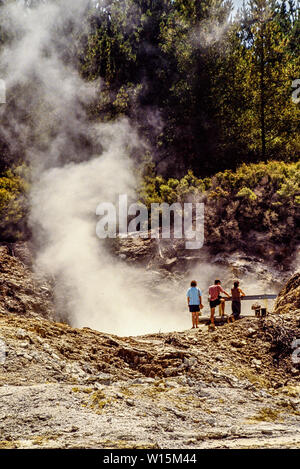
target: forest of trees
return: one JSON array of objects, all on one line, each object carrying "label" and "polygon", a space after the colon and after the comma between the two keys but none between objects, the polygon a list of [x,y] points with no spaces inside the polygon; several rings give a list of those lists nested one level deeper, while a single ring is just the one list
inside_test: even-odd
[{"label": "forest of trees", "polygon": [[[96,83],[101,78],[101,87],[96,101],[89,105],[88,113],[91,121],[110,121],[124,115],[129,118],[148,145],[148,163],[153,178],[184,178],[190,170],[196,178],[202,179],[226,170],[236,170],[242,164],[266,163],[275,160],[290,164],[299,160],[300,139],[299,134],[300,106],[292,100],[292,82],[300,76],[300,31],[299,0],[249,0],[235,16],[230,0],[105,0],[97,2],[91,0],[80,25],[64,25],[66,38],[62,59],[74,65],[84,80]],[[3,183],[0,187],[0,211],[8,197],[7,188],[17,188],[17,195],[23,186],[13,169],[23,163],[22,144],[11,147],[0,128],[0,174]],[[0,51],[12,39],[6,31],[3,18],[0,18]],[[40,0],[27,0],[28,8],[33,8]],[[0,0],[0,17],[1,7],[6,0]]]},{"label": "forest of trees", "polygon": [[103,118],[124,114],[135,120],[143,135],[150,141],[157,172],[170,175],[184,175],[189,168],[198,176],[208,175],[220,170],[237,167],[241,162],[265,161],[272,159],[295,160],[299,154],[299,108],[291,99],[291,83],[300,73],[299,35],[300,29],[299,6],[293,1],[251,0],[235,20],[230,21],[231,9],[230,2],[219,0],[176,0],[172,2],[165,0],[125,0],[121,1],[109,0],[105,8],[90,14],[88,21],[92,26],[88,34],[81,35],[79,59],[81,72],[89,81],[101,77],[106,85],[106,97],[96,109]]},{"label": "forest of trees", "polygon": [[[99,99],[91,109],[92,118],[103,120],[113,119],[121,115],[129,116],[149,144],[157,173],[172,176],[183,176],[190,168],[199,178],[218,171],[236,167],[243,162],[267,161],[271,159],[295,161],[299,154],[299,127],[300,107],[292,101],[292,81],[300,77],[300,31],[299,0],[250,0],[237,16],[233,18],[231,0],[107,0],[96,3],[91,1],[80,29],[72,30],[72,25],[68,26],[69,47],[64,51],[65,61],[72,61],[86,80],[102,79],[102,87]],[[9,163],[9,149],[2,134],[0,150]],[[0,46],[11,38],[0,31]],[[32,8],[38,0],[27,2]]]},{"label": "forest of trees", "polygon": [[102,9],[90,13],[88,20],[88,34],[82,33],[78,44],[80,71],[87,80],[94,80],[100,77],[104,80],[106,97],[99,104],[97,111],[102,118],[112,118],[121,114],[130,116],[137,124],[144,137],[150,142],[156,167],[158,173],[183,176],[189,168],[198,176],[213,174],[216,170],[236,167],[242,162],[266,161],[270,159],[295,160],[299,154],[299,108],[291,99],[291,83],[300,73],[299,35],[300,29],[299,6],[294,0],[250,0],[234,20],[230,2],[221,0],[175,0],[171,2],[167,0],[109,0]]}]

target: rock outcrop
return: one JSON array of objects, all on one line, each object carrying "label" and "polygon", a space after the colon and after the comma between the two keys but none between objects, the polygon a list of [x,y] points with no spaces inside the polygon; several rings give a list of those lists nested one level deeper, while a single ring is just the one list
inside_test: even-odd
[{"label": "rock outcrop", "polygon": [[[265,319],[262,324],[262,328],[266,335],[266,339],[272,343],[271,349],[275,360],[286,361],[286,367],[288,368],[290,364],[292,355],[298,356],[296,350],[299,346],[300,353],[300,273],[297,273],[289,280],[279,294],[276,301],[273,315]],[[299,365],[298,360],[295,360],[293,371],[297,375]]]},{"label": "rock outcrop", "polygon": [[229,280],[231,283],[233,277],[242,278],[248,276],[255,276],[258,282],[277,291],[281,288],[283,283],[287,281],[295,271],[295,265],[289,264],[289,270],[282,265],[276,264],[259,255],[258,251],[254,249],[251,255],[233,245],[230,250],[220,252],[212,255],[206,245],[200,250],[185,250],[185,239],[166,239],[144,238],[137,236],[132,238],[125,238],[119,237],[115,240],[109,240],[110,248],[113,253],[128,263],[142,264],[148,270],[154,270],[159,272],[166,276],[181,276],[182,272],[187,272],[192,271],[198,266],[206,263],[217,268],[226,268],[229,275]]},{"label": "rock outcrop", "polygon": [[275,306],[275,313],[293,313],[300,312],[300,272],[298,272],[289,280],[279,294]]},{"label": "rock outcrop", "polygon": [[40,277],[32,272],[31,267],[32,260],[30,250],[26,248],[24,244],[20,245],[0,246],[0,313],[13,313],[30,317],[45,317],[52,320],[55,316],[53,302],[51,284],[44,278]]},{"label": "rock outcrop", "polygon": [[20,260],[12,257],[6,249],[1,248],[0,377],[0,448],[265,448],[300,448],[300,398],[299,367],[292,359],[293,349],[291,341],[300,337],[298,319],[299,277],[295,276],[283,289],[276,304],[276,312],[266,318],[253,318],[247,317],[209,332],[207,327],[180,332],[161,333],[135,337],[119,337],[85,328],[76,329],[67,324],[51,321],[52,307],[49,295],[40,282]]},{"label": "rock outcrop", "polygon": [[87,329],[75,329],[65,324],[55,323],[44,319],[30,318],[3,313],[0,317],[0,333],[2,348],[2,359],[0,367],[0,447],[35,448],[213,448],[300,447],[299,427],[300,419],[300,396],[299,375],[295,376],[284,360],[275,362],[260,319],[245,319],[218,329],[215,333],[209,333],[206,328],[178,333],[162,334],[122,338]]}]

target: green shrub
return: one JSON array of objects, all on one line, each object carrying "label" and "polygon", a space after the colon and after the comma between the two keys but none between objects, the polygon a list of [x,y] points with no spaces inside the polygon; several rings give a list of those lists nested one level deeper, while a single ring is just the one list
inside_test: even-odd
[{"label": "green shrub", "polygon": [[28,187],[25,181],[18,173],[18,169],[14,171],[8,170],[0,179],[0,240],[3,241],[13,242],[23,238],[25,234],[24,232],[26,223],[27,208],[26,195]]},{"label": "green shrub", "polygon": [[256,200],[257,198],[257,197],[253,191],[249,188],[248,187],[244,187],[239,190],[239,191],[236,195],[237,197],[251,200],[252,201]]},{"label": "green shrub", "polygon": [[247,165],[243,164],[235,171],[228,170],[218,173],[211,178],[200,179],[195,177],[190,170],[186,176],[179,180],[173,179],[165,180],[159,177],[148,174],[141,193],[141,201],[149,207],[152,202],[166,202],[205,201],[205,218],[206,244],[217,250],[221,250],[231,243],[236,248],[247,245],[248,236],[250,231],[265,232],[269,242],[278,243],[284,243],[291,252],[299,241],[296,228],[299,223],[300,212],[300,162],[294,163],[285,163],[281,161],[271,161],[267,163],[260,163]]}]

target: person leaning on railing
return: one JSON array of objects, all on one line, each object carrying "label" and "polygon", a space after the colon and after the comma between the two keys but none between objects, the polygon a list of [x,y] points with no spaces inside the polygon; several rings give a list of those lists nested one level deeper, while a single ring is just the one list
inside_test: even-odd
[{"label": "person leaning on railing", "polygon": [[219,280],[215,280],[214,285],[209,286],[209,302],[211,311],[210,324],[211,328],[214,329],[215,325],[214,323],[215,307],[219,305],[221,305],[221,317],[224,317],[225,309],[225,302],[224,298],[221,298],[220,293],[224,293],[230,299],[230,295],[221,287],[221,281]]},{"label": "person leaning on railing", "polygon": [[239,281],[235,281],[234,284],[233,288],[231,289],[232,305],[232,315],[230,316],[230,320],[233,321],[239,319],[241,311],[241,297],[245,296],[245,293],[239,287]]}]

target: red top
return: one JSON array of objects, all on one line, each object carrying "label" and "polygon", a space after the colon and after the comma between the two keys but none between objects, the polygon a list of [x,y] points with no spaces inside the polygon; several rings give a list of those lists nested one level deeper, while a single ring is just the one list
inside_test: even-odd
[{"label": "red top", "polygon": [[209,287],[209,293],[211,302],[212,301],[216,300],[221,292],[225,293],[223,289],[220,285],[213,285]]}]

